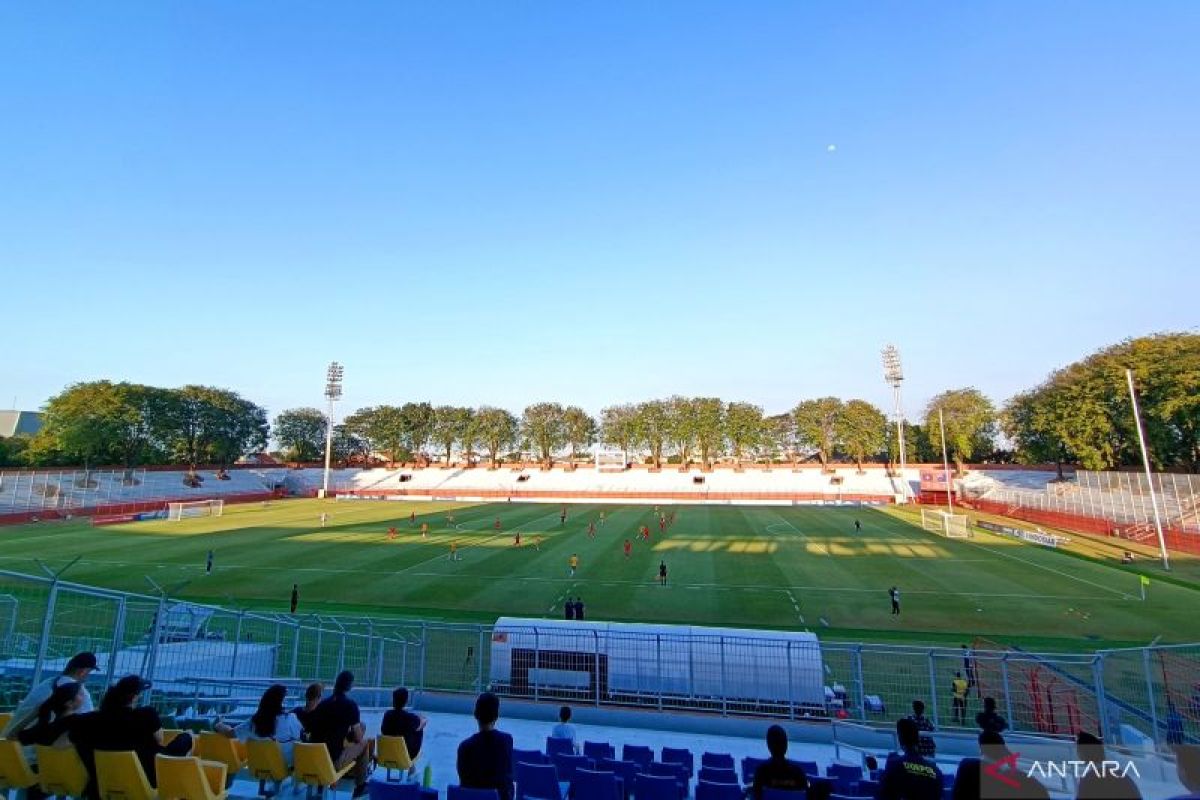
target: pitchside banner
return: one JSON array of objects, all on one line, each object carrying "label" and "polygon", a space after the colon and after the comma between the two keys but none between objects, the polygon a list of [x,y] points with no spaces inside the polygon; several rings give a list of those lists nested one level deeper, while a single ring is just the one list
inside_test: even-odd
[{"label": "pitchside banner", "polygon": [[1031,531],[981,520],[977,520],[975,524],[980,528],[1033,543],[1049,547],[1057,548],[1059,545],[1071,541],[1068,537],[1047,533],[1041,530]]},{"label": "pitchside banner", "polygon": [[944,470],[922,469],[920,472],[920,490],[923,492],[940,492],[944,493],[949,491],[950,482],[949,473]]}]

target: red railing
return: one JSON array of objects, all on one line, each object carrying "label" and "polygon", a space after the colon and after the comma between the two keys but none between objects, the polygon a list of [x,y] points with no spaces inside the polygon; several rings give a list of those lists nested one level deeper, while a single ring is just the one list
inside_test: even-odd
[{"label": "red railing", "polygon": [[471,488],[449,489],[371,489],[338,491],[337,496],[365,498],[379,498],[397,496],[412,496],[441,498],[476,497],[503,499],[586,499],[591,498],[699,501],[710,500],[724,501],[757,500],[811,502],[824,500],[833,501],[875,503],[891,503],[895,499],[890,495],[882,495],[851,493],[789,492],[748,492],[660,491],[644,490],[634,491],[616,490],[612,491],[544,490],[476,489]]},{"label": "red railing", "polygon": [[[187,502],[196,500],[195,494],[190,496],[111,504],[80,508],[61,509],[37,509],[18,513],[0,514],[0,525],[11,525],[42,521],[61,520],[77,517],[115,517],[164,510],[169,502]],[[211,499],[219,499],[227,503],[237,503],[258,502],[276,499],[283,495],[274,492],[258,492],[221,495]]]}]

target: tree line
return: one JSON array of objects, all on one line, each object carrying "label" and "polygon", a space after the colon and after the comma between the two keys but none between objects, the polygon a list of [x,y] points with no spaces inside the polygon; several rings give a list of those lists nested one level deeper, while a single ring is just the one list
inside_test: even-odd
[{"label": "tree line", "polygon": [[[796,463],[814,458],[824,466],[835,460],[894,462],[900,460],[894,422],[867,400],[826,397],[804,400],[785,413],[768,415],[756,404],[713,397],[672,397],[604,407],[597,418],[576,406],[544,401],[527,406],[520,415],[490,405],[473,408],[417,402],[359,408],[333,427],[333,457],[340,462],[368,463],[377,457],[393,463],[459,456],[492,464],[529,458],[551,465],[557,458],[573,462],[599,443],[659,468],[668,463],[710,467],[718,461]],[[1156,468],[1200,468],[1200,335],[1164,334],[1121,342],[1051,374],[1041,385],[1017,395],[998,409],[982,392],[970,387],[946,391],[931,399],[915,423],[906,424],[906,460],[925,463],[941,461],[943,425],[948,453],[960,470],[966,461],[1078,464],[1086,469],[1107,469],[1138,463],[1137,436],[1125,383],[1125,368],[1134,369],[1148,442]],[[269,425],[266,411],[230,390],[200,386],[166,389],[100,380],[70,386],[45,404],[44,428],[32,439],[0,439],[0,464],[37,466],[75,464],[231,464],[244,455],[263,451],[272,435],[286,460],[317,461],[324,455],[327,416],[317,408],[286,409]]]}]

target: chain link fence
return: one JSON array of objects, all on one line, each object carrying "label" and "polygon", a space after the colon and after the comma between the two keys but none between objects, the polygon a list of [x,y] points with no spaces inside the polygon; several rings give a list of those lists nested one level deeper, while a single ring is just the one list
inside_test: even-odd
[{"label": "chain link fence", "polygon": [[[649,626],[595,625],[509,620],[503,625],[458,624],[366,616],[280,615],[180,601],[164,590],[157,596],[125,593],[74,584],[54,577],[0,571],[0,708],[12,706],[37,679],[59,672],[72,654],[86,650],[97,653],[99,668],[93,677],[95,693],[125,673],[139,673],[154,683],[152,701],[165,713],[220,711],[247,701],[271,681],[296,689],[313,680],[328,681],[342,669],[353,670],[368,705],[386,705],[389,690],[402,684],[415,691],[474,693],[486,688],[527,699],[792,719],[809,718],[886,725],[910,713],[912,700],[921,700],[938,730],[973,729],[984,699],[991,696],[1014,732],[1062,737],[1085,729],[1127,746],[1157,747],[1200,742],[1200,645],[1164,646],[1073,654],[1034,654],[979,641],[973,649],[819,642],[810,634]],[[956,680],[966,682],[966,696],[956,700]]]}]

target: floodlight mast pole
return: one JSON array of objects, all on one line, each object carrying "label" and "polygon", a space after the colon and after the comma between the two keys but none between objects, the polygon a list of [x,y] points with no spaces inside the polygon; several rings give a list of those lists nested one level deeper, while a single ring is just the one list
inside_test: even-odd
[{"label": "floodlight mast pole", "polygon": [[1137,431],[1145,474],[1147,479],[1154,521],[1164,570],[1170,569],[1168,552],[1165,543],[1164,533],[1148,457],[1148,452],[1135,389],[1132,370],[1126,368],[1126,374],[1134,418]]},{"label": "floodlight mast pole", "polygon": [[948,513],[953,514],[953,480],[949,469],[943,411],[940,407],[938,411],[939,417],[939,422],[943,459],[944,473],[946,481],[947,493]]},{"label": "floodlight mast pole", "polygon": [[331,459],[335,404],[342,396],[342,384],[344,369],[340,363],[334,361],[327,367],[327,380],[325,390],[325,396],[328,401],[327,429],[322,497],[328,497],[330,485]]},{"label": "floodlight mast pole", "polygon": [[904,503],[908,500],[909,489],[906,473],[906,452],[904,434],[904,420],[902,403],[901,386],[904,379],[898,348],[890,344],[885,347],[882,353],[885,376],[885,380],[893,387],[894,412],[896,419],[898,445],[899,449],[899,467]]}]

